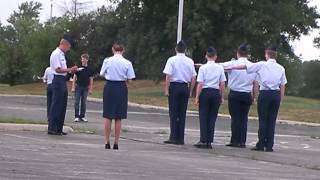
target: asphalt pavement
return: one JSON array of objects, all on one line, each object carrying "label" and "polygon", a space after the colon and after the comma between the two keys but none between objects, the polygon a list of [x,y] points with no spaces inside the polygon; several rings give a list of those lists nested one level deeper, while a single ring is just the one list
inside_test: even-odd
[{"label": "asphalt pavement", "polygon": [[[66,125],[85,132],[94,132],[94,134],[78,133],[70,133],[66,136],[49,136],[43,131],[0,131],[0,179],[260,179],[320,179],[320,126],[285,124],[277,124],[274,152],[270,153],[264,152],[254,152],[249,149],[254,146],[257,139],[257,120],[249,121],[247,148],[241,149],[226,147],[225,144],[230,140],[230,120],[226,118],[218,118],[216,126],[214,148],[213,150],[196,149],[191,145],[199,140],[199,125],[197,113],[189,113],[186,125],[186,145],[180,146],[163,144],[162,142],[168,138],[169,127],[169,119],[167,110],[148,109],[137,107],[129,107],[128,119],[123,121],[123,130],[121,138],[119,151],[109,150],[104,149],[103,134],[102,103],[98,100],[87,104],[87,115],[88,123],[73,123],[73,100],[70,98],[66,119]],[[46,121],[46,102],[44,97],[12,96],[0,96],[0,116],[4,116]]]}]

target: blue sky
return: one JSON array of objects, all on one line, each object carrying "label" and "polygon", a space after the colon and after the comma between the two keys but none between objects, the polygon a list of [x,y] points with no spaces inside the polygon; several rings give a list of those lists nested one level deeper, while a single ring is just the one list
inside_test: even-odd
[{"label": "blue sky", "polygon": [[[303,60],[320,59],[320,49],[318,49],[313,46],[313,38],[319,35],[320,31],[319,29],[312,32],[307,36],[303,36],[298,40],[291,42],[291,44],[295,51],[296,55],[301,56]],[[17,10],[19,4],[26,1],[31,1],[29,0],[2,0],[0,3],[0,20],[2,24],[5,24],[7,19],[14,10]],[[50,17],[50,8],[51,0],[33,0],[39,2],[43,4],[43,9],[41,12],[40,18],[43,22]],[[53,0],[53,16],[58,16],[62,14],[64,6],[71,0]],[[88,8],[90,9],[94,9],[107,3],[106,0],[80,0],[80,2],[91,2]],[[320,0],[310,0],[310,6],[317,6],[320,14]],[[320,19],[318,22],[320,23]]]}]

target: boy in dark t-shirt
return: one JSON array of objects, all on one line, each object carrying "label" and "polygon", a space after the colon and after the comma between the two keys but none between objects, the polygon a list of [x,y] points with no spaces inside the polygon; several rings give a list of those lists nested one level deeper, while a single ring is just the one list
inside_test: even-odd
[{"label": "boy in dark t-shirt", "polygon": [[86,118],[85,119],[86,108],[86,104],[88,93],[92,95],[93,81],[93,70],[88,66],[89,56],[88,54],[82,54],[81,57],[81,66],[79,67],[79,71],[77,71],[74,75],[72,86],[72,92],[75,92],[75,105],[74,103],[75,111],[75,117],[74,122],[80,122],[78,121],[88,122]]}]

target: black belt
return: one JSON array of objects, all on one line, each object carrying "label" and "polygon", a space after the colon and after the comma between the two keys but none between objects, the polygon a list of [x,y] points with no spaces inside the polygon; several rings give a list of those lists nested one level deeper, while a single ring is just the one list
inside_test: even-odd
[{"label": "black belt", "polygon": [[65,78],[67,76],[63,75],[56,75],[55,73],[54,77],[61,78]]},{"label": "black belt", "polygon": [[125,81],[116,81],[110,80],[106,80],[106,82],[127,82]]},{"label": "black belt", "polygon": [[251,94],[251,92],[246,92],[238,91],[230,90],[230,93],[244,93]]},{"label": "black belt", "polygon": [[189,84],[185,82],[170,82],[171,85],[171,83],[174,84]]},{"label": "black belt", "polygon": [[280,90],[258,90],[261,92],[280,92]]}]

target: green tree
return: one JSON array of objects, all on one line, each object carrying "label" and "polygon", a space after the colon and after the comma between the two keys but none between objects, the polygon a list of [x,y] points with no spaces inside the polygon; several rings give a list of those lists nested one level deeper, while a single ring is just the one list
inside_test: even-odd
[{"label": "green tree", "polygon": [[15,10],[8,20],[10,24],[3,28],[2,35],[3,33],[1,49],[3,52],[1,66],[3,69],[0,79],[2,79],[5,83],[9,83],[10,85],[14,85],[17,83],[25,82],[32,79],[32,66],[31,59],[28,58],[29,51],[28,47],[29,47],[31,41],[32,33],[37,31],[41,27],[39,21],[39,12],[41,9],[41,3],[31,1],[20,4],[17,13]]},{"label": "green tree", "polygon": [[[241,0],[223,0],[211,1],[207,0],[199,1],[185,0],[183,35],[183,39],[188,43],[190,56],[197,62],[204,62],[204,53],[206,48],[210,45],[215,46],[218,50],[220,61],[225,61],[231,59],[235,54],[236,49],[240,43],[246,42],[250,44],[252,48],[252,58],[256,61],[260,59],[264,59],[264,47],[270,44],[275,44],[279,45],[280,53],[279,60],[288,70],[291,65],[296,69],[301,62],[294,54],[289,41],[299,38],[302,34],[307,34],[312,28],[318,28],[316,21],[319,17],[315,7],[308,7],[308,0],[279,0],[263,1]],[[127,45],[128,56],[133,60],[138,76],[144,78],[157,78],[161,77],[161,70],[166,60],[170,55],[174,54],[173,50],[175,43],[178,2],[175,0],[169,0],[159,3],[149,0],[108,0],[118,5],[115,11],[118,19],[123,25],[119,32],[119,36]],[[299,80],[290,69],[288,72],[288,80],[295,81]]]},{"label": "green tree", "polygon": [[300,91],[300,95],[305,97],[314,98],[320,98],[320,77],[318,74],[318,73],[320,70],[320,61],[314,60],[316,61],[308,61],[303,63],[303,83],[304,81],[303,86]]}]

